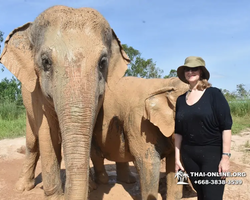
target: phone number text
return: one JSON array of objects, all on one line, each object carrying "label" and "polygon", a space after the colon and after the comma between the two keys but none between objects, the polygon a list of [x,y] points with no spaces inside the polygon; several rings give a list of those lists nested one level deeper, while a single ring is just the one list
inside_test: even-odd
[{"label": "phone number text", "polygon": [[214,185],[227,185],[225,184],[230,185],[242,185],[243,183],[243,181],[241,180],[225,180],[221,179],[223,180],[195,180],[194,183],[200,185],[209,185],[207,184]]}]

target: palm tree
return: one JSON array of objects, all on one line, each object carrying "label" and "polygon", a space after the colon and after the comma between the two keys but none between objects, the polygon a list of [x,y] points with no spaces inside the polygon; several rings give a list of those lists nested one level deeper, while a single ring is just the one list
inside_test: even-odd
[{"label": "palm tree", "polygon": [[187,173],[183,173],[183,181],[187,180],[189,177]]},{"label": "palm tree", "polygon": [[189,174],[187,174],[181,170],[177,172],[175,176],[175,178],[179,179],[178,180],[178,183],[176,184],[189,184],[185,182],[184,182],[189,176],[187,175]]},{"label": "palm tree", "polygon": [[174,179],[175,178],[179,179],[177,180],[179,181],[182,177],[184,172],[181,170],[179,170],[175,175]]}]

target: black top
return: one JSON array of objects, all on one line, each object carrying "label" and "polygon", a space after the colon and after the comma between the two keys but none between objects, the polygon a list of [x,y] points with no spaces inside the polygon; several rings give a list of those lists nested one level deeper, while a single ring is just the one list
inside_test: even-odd
[{"label": "black top", "polygon": [[186,93],[178,97],[176,104],[175,132],[177,134],[182,134],[182,144],[195,145],[207,145],[218,146],[222,145],[222,130],[230,130],[232,125],[232,120],[228,103],[222,93],[219,89],[214,87],[209,87],[211,88],[207,88],[201,97],[196,103],[192,105],[188,105],[186,102]]}]

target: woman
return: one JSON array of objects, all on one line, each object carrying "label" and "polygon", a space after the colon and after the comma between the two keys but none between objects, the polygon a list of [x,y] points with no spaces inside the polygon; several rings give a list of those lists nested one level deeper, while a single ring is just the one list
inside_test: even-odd
[{"label": "woman", "polygon": [[228,103],[219,89],[211,86],[211,85],[208,81],[210,75],[205,66],[205,61],[200,57],[190,56],[185,59],[185,63],[177,69],[177,74],[181,81],[189,84],[190,88],[188,92],[178,97],[176,104],[175,135],[175,171],[182,170],[187,172],[194,188],[197,192],[198,200],[223,200],[224,182],[222,181],[225,177],[219,175],[226,174],[229,170],[229,165],[231,138],[231,132],[232,120]]}]

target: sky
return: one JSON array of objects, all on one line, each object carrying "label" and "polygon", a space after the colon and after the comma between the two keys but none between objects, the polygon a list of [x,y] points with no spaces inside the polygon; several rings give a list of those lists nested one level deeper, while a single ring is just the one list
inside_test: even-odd
[{"label": "sky", "polygon": [[[206,66],[210,73],[210,77],[209,82],[215,87],[228,90],[232,92],[236,90],[236,85],[243,84],[247,90],[250,90],[250,0],[156,0],[152,1],[140,0],[44,0],[9,0],[0,2],[0,29],[4,34],[4,40],[12,30],[28,22],[32,22],[41,12],[50,7],[56,5],[64,5],[76,8],[83,7],[90,7],[99,11],[107,20],[118,36],[122,44],[126,44],[140,51],[142,57],[145,59],[151,58],[158,68],[164,70],[163,76],[168,75],[171,69],[175,69],[184,64],[185,57],[192,56],[201,56],[206,62]],[[6,77],[11,79],[12,75],[6,68],[3,73],[0,70],[0,80]],[[1,45],[1,52],[4,46],[4,41]]]}]

